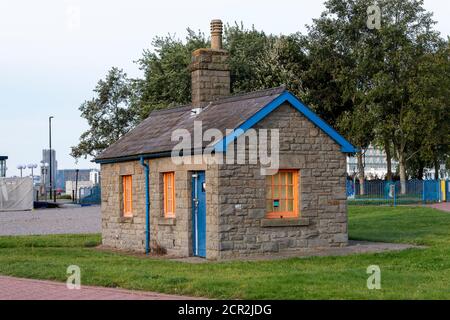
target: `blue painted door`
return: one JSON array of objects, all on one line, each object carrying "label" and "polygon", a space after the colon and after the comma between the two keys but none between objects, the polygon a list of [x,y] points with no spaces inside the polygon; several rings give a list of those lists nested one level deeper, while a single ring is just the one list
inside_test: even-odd
[{"label": "blue painted door", "polygon": [[206,189],[205,172],[203,171],[201,172],[195,172],[192,176],[192,218],[193,226],[192,230],[193,242],[193,252],[194,256],[202,257],[206,258]]}]

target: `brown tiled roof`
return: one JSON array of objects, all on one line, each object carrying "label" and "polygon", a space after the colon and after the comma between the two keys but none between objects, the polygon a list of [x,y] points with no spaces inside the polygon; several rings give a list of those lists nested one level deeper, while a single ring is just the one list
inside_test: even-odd
[{"label": "brown tiled roof", "polygon": [[[155,155],[170,152],[178,142],[171,142],[172,132],[177,129],[186,129],[193,135],[194,121],[202,121],[203,127],[203,132],[209,129],[215,128],[219,130],[224,134],[226,129],[235,129],[257,112],[279,96],[285,91],[285,86],[272,89],[234,96],[214,101],[203,107],[202,112],[195,116],[192,115],[192,106],[184,106],[151,112],[150,116],[112,145],[101,153],[96,159],[96,161],[115,160],[153,154]],[[204,142],[205,147],[209,142]]]}]

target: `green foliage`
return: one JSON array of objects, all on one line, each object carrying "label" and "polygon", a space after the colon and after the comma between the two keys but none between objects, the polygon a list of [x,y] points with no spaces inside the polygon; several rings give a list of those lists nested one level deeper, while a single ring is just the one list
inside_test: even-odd
[{"label": "green foliage", "polygon": [[125,73],[121,70],[114,67],[108,73],[105,79],[99,81],[94,91],[96,97],[86,101],[80,106],[81,116],[86,119],[90,128],[81,135],[79,145],[72,147],[71,155],[75,158],[85,157],[90,156],[95,157],[103,150],[117,140],[132,128],[133,121],[135,116],[129,105],[131,94],[130,83]]}]

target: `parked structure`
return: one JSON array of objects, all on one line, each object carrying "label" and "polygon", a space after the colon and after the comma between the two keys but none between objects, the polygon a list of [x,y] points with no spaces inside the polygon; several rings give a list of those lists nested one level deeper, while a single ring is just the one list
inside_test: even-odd
[{"label": "parked structure", "polygon": [[[230,73],[228,65],[228,53],[222,49],[222,23],[216,20],[212,22],[212,48],[196,50],[192,56],[192,105],[153,112],[149,117],[102,153],[95,161],[101,164],[102,184],[102,239],[105,246],[144,252],[150,249],[182,257],[195,256],[218,259],[318,247],[339,247],[347,245],[346,166],[346,154],[356,152],[353,146],[283,87],[230,97]],[[280,170],[268,165],[261,153],[252,152],[254,146],[262,141],[271,146],[280,145],[276,153]],[[190,144],[180,157],[170,157],[180,142],[171,136],[181,132],[193,138],[194,145]],[[204,130],[213,129],[224,137],[211,143],[213,136],[197,145],[196,130],[199,124]],[[217,159],[226,155],[227,161],[222,163]],[[251,133],[256,133],[258,139],[252,140]],[[245,144],[244,151],[237,148]]]},{"label": "parked structure", "polygon": [[13,177],[15,178],[0,178],[0,212],[5,211],[14,211],[33,210],[33,195],[34,197],[33,181],[31,177],[27,177],[23,178]]},{"label": "parked structure", "polygon": [[[374,179],[384,179],[387,174],[387,162],[386,155],[384,151],[378,148],[372,146],[368,146],[370,147],[365,151],[363,159],[365,175],[369,180]],[[358,171],[357,164],[357,157],[348,157],[347,162],[347,171],[348,175],[352,176],[356,175]],[[395,174],[399,162],[392,160],[392,170]]]},{"label": "parked structure", "polygon": [[0,156],[0,178],[5,177],[6,177],[6,171],[7,169],[6,164],[6,160],[9,158],[6,156]]}]

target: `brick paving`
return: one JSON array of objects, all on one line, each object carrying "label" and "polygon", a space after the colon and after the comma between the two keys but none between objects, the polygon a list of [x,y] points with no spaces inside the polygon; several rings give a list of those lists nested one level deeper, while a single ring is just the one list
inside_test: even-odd
[{"label": "brick paving", "polygon": [[442,202],[444,203],[439,203],[431,205],[429,205],[433,208],[444,211],[449,212],[450,212],[450,202]]},{"label": "brick paving", "polygon": [[67,288],[65,283],[17,278],[4,276],[0,276],[0,300],[184,300],[199,299],[183,296],[171,295],[149,292],[133,291],[121,289],[107,288],[82,285],[80,290],[71,290]]}]

